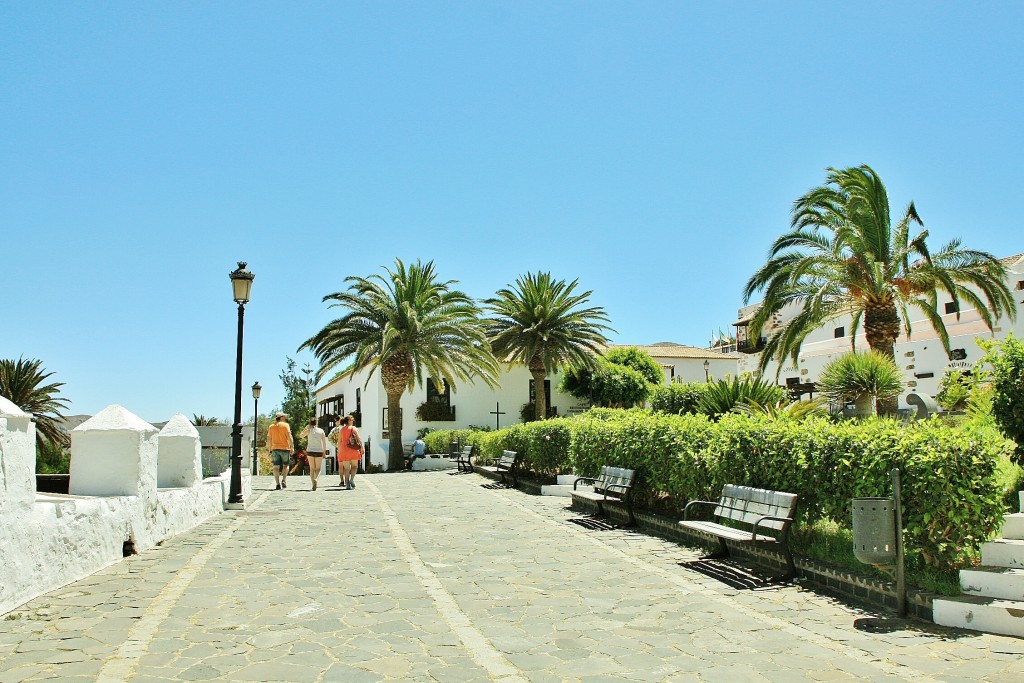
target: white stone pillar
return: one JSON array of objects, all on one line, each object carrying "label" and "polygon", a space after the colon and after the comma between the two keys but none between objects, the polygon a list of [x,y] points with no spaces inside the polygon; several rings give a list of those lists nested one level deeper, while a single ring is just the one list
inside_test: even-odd
[{"label": "white stone pillar", "polygon": [[5,512],[16,508],[28,508],[32,506],[36,493],[35,473],[36,457],[35,447],[36,431],[32,416],[4,397],[0,397],[0,512]]},{"label": "white stone pillar", "polygon": [[158,488],[190,487],[198,485],[202,480],[201,455],[201,446],[199,433],[188,418],[179,413],[173,416],[158,434],[159,449],[158,456],[157,484]]},{"label": "white stone pillar", "polygon": [[131,496],[152,497],[156,495],[158,446],[157,429],[120,405],[113,404],[71,431],[72,451],[70,474],[70,493],[77,495],[106,496]]}]

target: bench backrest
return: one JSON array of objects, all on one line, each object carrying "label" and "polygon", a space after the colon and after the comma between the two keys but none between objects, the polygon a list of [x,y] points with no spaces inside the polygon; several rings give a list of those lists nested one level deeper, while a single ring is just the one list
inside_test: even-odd
[{"label": "bench backrest", "polygon": [[468,445],[462,448],[462,455],[465,459],[472,455],[473,445]]},{"label": "bench backrest", "polygon": [[[722,495],[714,512],[716,517],[732,520],[752,525],[764,516],[793,517],[797,500],[797,494],[788,493],[729,484],[724,486]],[[760,526],[781,531],[789,524],[785,521],[767,520]]]},{"label": "bench backrest", "polygon": [[502,455],[499,459],[499,466],[504,467],[510,468],[514,466],[517,458],[517,452],[513,451],[503,451]]},{"label": "bench backrest", "polygon": [[609,492],[615,494],[624,495],[633,485],[636,475],[636,470],[607,466],[602,466],[600,474],[594,485],[594,491],[603,492],[611,487]]}]

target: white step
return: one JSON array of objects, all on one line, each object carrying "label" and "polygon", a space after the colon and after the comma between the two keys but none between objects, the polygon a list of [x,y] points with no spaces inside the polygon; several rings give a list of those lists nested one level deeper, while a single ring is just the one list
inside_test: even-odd
[{"label": "white step", "polygon": [[[551,496],[557,496],[570,497],[574,489],[572,484],[559,484],[555,485],[542,485],[542,495]],[[575,490],[580,490],[593,491],[593,486],[581,485]]]},{"label": "white step", "polygon": [[1003,567],[1024,568],[1024,540],[1008,539],[996,539],[982,544],[982,564],[991,567]]},{"label": "white step", "polygon": [[978,596],[964,596],[954,598],[942,598],[933,601],[933,619],[936,624],[1017,637],[1024,637],[1024,602],[1003,600]]},{"label": "white step", "polygon": [[960,569],[960,584],[965,595],[984,596],[1006,600],[1024,601],[1024,569],[982,566],[969,569]]},{"label": "white step", "polygon": [[1007,514],[1004,519],[1004,524],[1001,535],[1005,539],[1024,540],[1024,513]]},{"label": "white step", "polygon": [[413,460],[412,471],[426,471],[439,470],[454,469],[458,466],[456,462],[445,457],[437,458],[428,457],[424,458],[417,458]]}]

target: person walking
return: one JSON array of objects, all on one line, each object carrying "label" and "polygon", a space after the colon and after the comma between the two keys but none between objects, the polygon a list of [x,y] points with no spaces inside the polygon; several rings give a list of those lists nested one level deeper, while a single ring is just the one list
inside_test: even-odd
[{"label": "person walking", "polygon": [[294,442],[289,424],[287,422],[287,414],[278,411],[275,423],[268,428],[267,441],[271,451],[271,457],[276,486],[276,490],[287,488],[286,481],[291,453],[294,449]]},{"label": "person walking", "polygon": [[306,438],[307,442],[306,452],[310,468],[309,472],[313,491],[317,491],[317,480],[320,473],[324,458],[328,449],[328,441],[324,430],[318,427],[315,419],[310,419],[308,424],[301,435]]},{"label": "person walking", "polygon": [[354,479],[359,463],[363,456],[364,448],[360,434],[354,426],[354,416],[350,414],[344,418],[338,441],[338,459],[341,476],[340,486],[349,489],[355,489]]}]

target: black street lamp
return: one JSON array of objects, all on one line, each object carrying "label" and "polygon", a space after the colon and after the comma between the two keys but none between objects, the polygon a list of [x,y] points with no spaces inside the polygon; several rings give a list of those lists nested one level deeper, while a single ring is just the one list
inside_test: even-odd
[{"label": "black street lamp", "polygon": [[706,383],[710,382],[709,375],[709,370],[710,364],[709,360],[705,360],[703,364],[704,367]]},{"label": "black street lamp", "polygon": [[234,506],[243,506],[241,471],[242,456],[241,447],[242,424],[241,419],[242,364],[243,344],[244,306],[249,300],[254,275],[246,269],[246,262],[238,262],[238,268],[229,274],[232,283],[234,300],[238,305],[238,319],[234,414],[232,437],[231,474],[228,504]]},{"label": "black street lamp", "polygon": [[258,472],[258,400],[260,396],[262,387],[257,380],[251,387],[254,400],[254,420],[253,445],[251,476],[257,476]]}]

